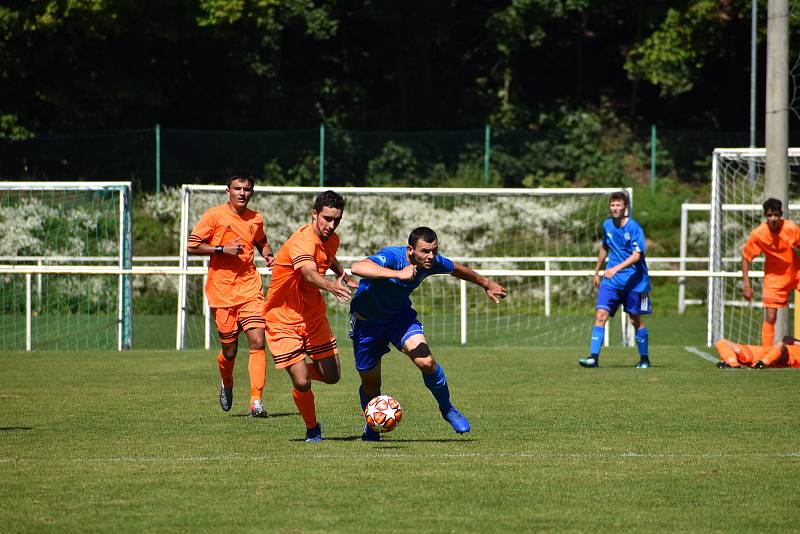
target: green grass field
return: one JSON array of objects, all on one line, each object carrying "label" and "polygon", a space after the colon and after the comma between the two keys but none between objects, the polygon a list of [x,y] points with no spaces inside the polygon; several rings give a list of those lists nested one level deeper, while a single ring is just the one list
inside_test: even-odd
[{"label": "green grass field", "polygon": [[[471,419],[474,431],[458,437],[440,417],[415,368],[396,352],[384,360],[384,391],[400,399],[405,413],[402,425],[379,444],[361,442],[356,377],[348,347],[342,355],[343,379],[338,385],[315,385],[319,416],[325,426],[324,443],[304,443],[304,428],[292,402],[288,377],[270,368],[266,396],[269,419],[246,418],[246,387],[238,388],[234,411],[223,413],[217,405],[217,377],[213,353],[163,351],[3,354],[0,382],[0,522],[5,532],[54,531],[226,531],[230,532],[397,531],[401,532],[490,531],[791,531],[800,527],[800,420],[796,411],[800,373],[789,370],[723,371],[681,347],[653,348],[653,369],[634,370],[634,349],[605,349],[600,369],[582,369],[576,363],[582,349],[439,348],[436,352],[447,373],[455,402]],[[245,353],[235,380],[246,385]]]}]

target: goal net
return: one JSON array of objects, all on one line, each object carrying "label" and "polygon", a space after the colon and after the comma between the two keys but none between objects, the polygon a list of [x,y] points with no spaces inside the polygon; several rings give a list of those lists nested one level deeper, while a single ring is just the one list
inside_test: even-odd
[{"label": "goal net", "polygon": [[[754,260],[750,274],[754,293],[752,302],[745,301],[742,296],[741,271],[741,252],[751,231],[764,220],[762,206],[764,199],[766,151],[762,149],[717,149],[713,152],[711,206],[708,240],[709,246],[709,270],[715,274],[708,279],[708,346],[723,337],[743,343],[761,344],[760,331],[763,314],[761,299],[763,275],[763,255]],[[795,219],[798,214],[796,210],[800,191],[800,149],[789,149],[789,205],[784,207],[784,218]]]},{"label": "goal net", "polygon": [[37,350],[116,349],[130,348],[132,340],[132,310],[130,276],[122,271],[131,268],[130,182],[0,182],[0,285],[0,347],[4,350]]},{"label": "goal net", "polygon": [[[506,287],[510,296],[497,305],[488,299],[481,288],[447,276],[430,277],[411,296],[426,331],[436,343],[457,343],[523,346],[578,346],[586,343],[594,312],[595,292],[591,279],[602,234],[601,223],[608,215],[608,194],[619,189],[468,189],[336,188],[348,200],[338,232],[342,240],[337,256],[345,268],[388,245],[406,245],[409,232],[417,226],[431,226],[439,236],[441,254],[471,267]],[[321,188],[257,187],[249,207],[264,215],[267,236],[275,251],[297,228],[310,222],[310,210]],[[216,344],[216,332],[205,305],[203,291],[205,268],[190,264],[183,245],[180,265],[185,272],[180,283],[176,348],[201,347]],[[207,208],[226,202],[225,186],[183,186],[181,242],[185,244],[190,231]],[[349,306],[340,304],[326,293],[329,320],[339,340],[345,340],[349,326]],[[269,285],[268,270],[262,267],[264,289]]]}]

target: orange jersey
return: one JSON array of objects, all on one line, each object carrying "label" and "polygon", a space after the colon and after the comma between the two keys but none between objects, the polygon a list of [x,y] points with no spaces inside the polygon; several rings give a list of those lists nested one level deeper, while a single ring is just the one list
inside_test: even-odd
[{"label": "orange jersey", "polygon": [[299,270],[302,266],[308,264],[314,265],[318,273],[324,276],[334,261],[340,243],[339,236],[334,233],[324,242],[318,236],[311,225],[305,225],[294,233],[279,250],[275,258],[265,306],[265,319],[269,322],[281,323],[285,325],[314,324],[325,318],[326,306],[320,290],[306,281]]},{"label": "orange jersey", "polygon": [[268,244],[264,231],[264,222],[262,216],[256,212],[247,208],[242,216],[232,212],[227,203],[208,209],[203,215],[190,234],[188,241],[189,246],[196,246],[204,243],[213,246],[223,246],[233,241],[238,237],[243,247],[243,252],[236,256],[225,254],[213,254],[210,258],[208,278],[205,288],[209,306],[215,308],[235,306],[260,296],[263,292],[261,277],[254,264],[254,248],[261,250]]},{"label": "orange jersey", "polygon": [[756,361],[761,360],[767,355],[772,348],[758,345],[739,344],[740,351],[736,356],[739,363],[745,365],[752,366]]},{"label": "orange jersey", "polygon": [[764,272],[764,289],[765,295],[773,290],[784,290],[796,287],[796,275],[800,268],[800,259],[794,251],[793,247],[800,247],[800,227],[792,221],[784,219],[781,229],[777,235],[771,232],[766,222],[759,225],[751,233],[742,251],[742,256],[751,263],[754,258],[763,253],[765,257]]},{"label": "orange jersey", "polygon": [[787,366],[794,368],[800,368],[800,345],[787,345],[788,357],[788,362]]}]

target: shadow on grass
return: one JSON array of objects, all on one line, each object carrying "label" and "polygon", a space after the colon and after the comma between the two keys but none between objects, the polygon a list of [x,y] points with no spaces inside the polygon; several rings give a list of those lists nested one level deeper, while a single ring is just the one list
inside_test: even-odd
[{"label": "shadow on grass", "polygon": [[24,431],[31,430],[34,428],[32,427],[15,426],[13,427],[0,427],[0,431]]},{"label": "shadow on grass", "polygon": [[[267,417],[255,418],[258,419],[265,419],[281,417],[291,416],[295,416],[299,415],[295,412],[292,413],[288,412],[282,413],[267,413]],[[239,413],[237,414],[232,414],[231,417],[250,417],[249,413]]]},{"label": "shadow on grass", "polygon": [[[395,438],[377,442],[364,442],[367,443],[371,443],[382,449],[392,448],[392,444],[411,443],[450,443],[463,442],[465,443],[477,441],[477,440],[469,438],[462,438],[454,437],[452,438],[428,439],[399,439]],[[357,436],[334,437],[324,437],[322,441],[335,441],[344,442],[361,441],[361,435],[355,435]],[[304,442],[304,439],[293,439],[289,441]],[[396,446],[395,448],[401,448]]]}]

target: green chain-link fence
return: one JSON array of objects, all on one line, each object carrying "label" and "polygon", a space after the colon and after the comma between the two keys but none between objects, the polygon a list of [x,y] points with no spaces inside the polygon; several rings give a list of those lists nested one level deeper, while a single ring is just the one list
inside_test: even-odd
[{"label": "green chain-link fence", "polygon": [[[651,129],[634,132],[582,131],[506,131],[483,128],[459,131],[401,132],[359,131],[323,127],[303,130],[269,131],[205,131],[170,129],[120,130],[37,137],[22,141],[0,140],[0,178],[7,180],[132,180],[137,190],[154,191],[161,186],[216,182],[231,171],[249,171],[262,183],[277,184],[343,186],[490,186],[521,187],[578,185],[601,186],[626,185],[651,179]],[[747,146],[748,132],[730,132],[658,130],[656,157],[658,173],[687,181],[707,181],[710,165],[710,155],[714,147]]]}]

